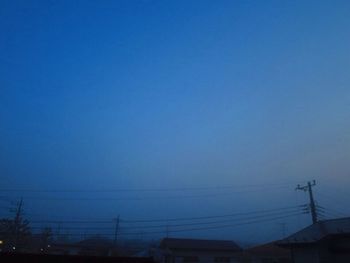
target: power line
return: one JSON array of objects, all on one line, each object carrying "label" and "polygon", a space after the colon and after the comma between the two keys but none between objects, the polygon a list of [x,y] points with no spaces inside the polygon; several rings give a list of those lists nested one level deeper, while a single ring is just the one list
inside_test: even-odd
[{"label": "power line", "polygon": [[[213,221],[205,222],[196,222],[190,223],[174,224],[154,225],[132,226],[122,227],[122,229],[142,229],[163,228],[169,227],[176,228],[186,226],[210,225],[215,224],[224,223],[237,222],[261,218],[268,218],[272,216],[286,215],[293,214],[297,212],[301,212],[301,210],[299,209],[292,209],[294,210],[289,210],[282,212],[276,212],[265,214],[260,215],[248,216],[237,218],[232,218],[228,220]],[[111,230],[114,228],[112,227],[66,227],[61,229],[72,230],[84,230],[88,229],[101,230]],[[34,229],[42,229],[39,227],[31,227]]]},{"label": "power line", "polygon": [[[304,213],[298,212],[300,213],[295,213],[287,215],[274,217],[261,220],[254,220],[233,224],[229,224],[213,226],[206,227],[190,228],[183,229],[167,230],[172,233],[179,232],[186,232],[195,231],[210,230],[228,228],[236,227],[246,225],[261,223],[266,222],[273,221],[290,217],[293,217]],[[147,235],[160,234],[164,234],[164,231],[153,231],[151,232],[143,232],[143,234]],[[141,233],[137,232],[129,232],[125,233],[121,233],[119,234],[123,236],[134,235],[138,235]],[[83,234],[72,233],[68,233],[66,234],[61,234],[59,235],[66,236],[80,236]],[[110,233],[108,234],[104,234],[104,236],[114,236],[114,234]],[[91,236],[98,235],[102,235],[98,233],[96,234],[90,234]]]},{"label": "power line", "polygon": [[201,225],[207,225],[221,223],[226,223],[234,221],[240,221],[252,219],[261,218],[277,215],[281,215],[293,213],[298,212],[300,212],[300,209],[295,209],[293,210],[287,211],[282,213],[278,212],[271,213],[259,215],[255,215],[250,217],[232,218],[227,220],[216,221],[202,222],[189,223],[177,224],[157,225],[159,226],[154,225],[148,226],[131,226],[128,228],[155,228],[174,227],[186,226]]},{"label": "power line", "polygon": [[323,212],[327,214],[330,214],[334,217],[347,217],[348,215],[343,213],[336,210],[331,209],[327,208],[329,209],[325,209]]},{"label": "power line", "polygon": [[248,212],[235,213],[222,215],[209,216],[197,217],[188,217],[180,218],[160,219],[156,219],[136,220],[127,220],[123,219],[122,222],[125,223],[138,223],[155,222],[159,222],[178,221],[194,220],[209,219],[226,217],[230,217],[235,216],[252,214],[263,213],[274,211],[285,210],[304,207],[303,205],[299,206],[294,206],[278,208],[265,210],[252,211]]},{"label": "power line", "polygon": [[304,214],[301,212],[297,212],[299,213],[294,213],[282,216],[275,217],[261,220],[255,220],[242,223],[235,224],[231,224],[215,226],[205,227],[194,228],[175,230],[169,230],[169,232],[185,232],[189,231],[206,230],[215,229],[232,227],[236,226],[240,226],[250,224],[265,222],[271,221],[275,220],[289,217],[301,214]]},{"label": "power line", "polygon": [[[325,202],[323,203],[329,204],[329,200],[331,203],[331,205],[325,207],[327,207],[328,208],[323,208],[328,212],[332,212],[335,214],[337,214],[337,216],[332,215],[334,216],[332,217],[346,217],[350,215],[343,212],[341,212],[334,208],[336,207],[342,210],[345,210],[343,206],[339,205],[339,202],[338,202],[330,196],[326,195],[323,193],[319,193],[321,197],[321,199]],[[329,208],[329,206],[333,207],[331,208]]]},{"label": "power line", "polygon": [[[335,206],[340,209],[343,210],[344,210],[345,207],[347,207],[347,204],[346,204],[344,199],[338,200],[333,197],[332,197],[327,194],[327,195],[323,193],[318,193],[323,201],[324,201],[329,204],[333,207]],[[343,202],[344,206],[338,203]]]},{"label": "power line", "polygon": [[[160,219],[139,219],[135,220],[121,219],[120,222],[129,224],[134,223],[145,223],[158,222],[181,221],[188,221],[208,219],[221,218],[232,217],[237,216],[257,214],[267,213],[277,211],[283,211],[300,208],[304,208],[304,205],[297,206],[293,206],[276,208],[272,209],[252,211],[246,212],[234,213],[221,215],[217,215],[197,217],[184,217],[180,218]],[[113,222],[110,220],[56,220],[32,220],[31,223],[43,223],[60,224],[64,223],[75,224],[104,224]]]}]

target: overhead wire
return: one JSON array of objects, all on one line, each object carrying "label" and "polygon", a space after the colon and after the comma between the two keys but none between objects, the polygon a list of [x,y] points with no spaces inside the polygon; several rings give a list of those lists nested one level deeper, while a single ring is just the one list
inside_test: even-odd
[{"label": "overhead wire", "polygon": [[[208,219],[223,218],[238,216],[247,215],[266,213],[277,211],[284,211],[294,209],[300,209],[304,207],[304,205],[297,206],[292,206],[284,207],[269,209],[253,211],[227,214],[215,215],[208,216],[192,217],[167,218],[155,219],[121,219],[120,222],[129,224],[134,223],[142,223],[161,222],[184,221],[188,221]],[[31,220],[32,223],[46,223],[59,224],[63,223],[78,224],[90,223],[97,224],[102,224],[111,223],[113,220]]]},{"label": "overhead wire", "polygon": [[246,215],[253,214],[270,212],[275,211],[287,210],[295,208],[300,208],[305,207],[302,205],[300,206],[293,206],[285,207],[270,209],[261,210],[246,212],[234,213],[230,214],[218,215],[211,216],[193,217],[185,217],[173,218],[153,219],[148,219],[134,220],[122,219],[122,222],[126,223],[130,223],[159,222],[179,221],[194,220],[209,219],[227,217],[237,216],[242,215]]},{"label": "overhead wire", "polygon": [[[171,233],[196,231],[209,230],[228,228],[236,227],[246,225],[254,224],[258,223],[274,221],[277,220],[296,216],[303,213],[299,212],[298,213],[294,213],[287,215],[279,216],[257,220],[253,220],[231,224],[226,224],[214,226],[202,227],[193,228],[177,229],[168,229],[167,231]],[[160,231],[142,232],[143,235],[145,235],[164,234],[165,233],[164,229],[163,231]],[[78,233],[80,234],[74,233],[67,233],[65,234],[58,234],[58,236],[62,235],[63,236],[79,236],[86,235],[86,233]],[[121,232],[120,235],[124,236],[133,235],[140,235],[140,232]],[[103,234],[99,233],[89,234],[90,236],[97,235],[109,236],[113,236],[115,235],[111,233]]]},{"label": "overhead wire", "polygon": [[[294,210],[290,210],[282,212],[276,212],[251,216],[247,216],[235,218],[233,218],[225,220],[216,221],[202,222],[204,221],[188,223],[176,224],[151,225],[143,225],[121,227],[124,229],[142,229],[163,228],[169,227],[172,228],[176,228],[186,226],[208,225],[223,223],[237,222],[261,218],[268,218],[272,216],[293,214],[297,212],[301,212],[301,210],[299,209],[292,209]],[[114,229],[114,225],[113,227],[77,227],[73,226],[75,227],[65,227],[64,229],[84,230],[85,229],[98,229],[103,230]],[[36,227],[34,228],[38,229],[41,227]]]}]

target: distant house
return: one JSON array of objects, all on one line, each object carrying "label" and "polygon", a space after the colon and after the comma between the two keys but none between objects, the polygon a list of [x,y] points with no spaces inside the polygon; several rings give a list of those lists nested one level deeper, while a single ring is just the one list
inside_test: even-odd
[{"label": "distant house", "polygon": [[267,244],[261,245],[250,248],[245,251],[245,257],[246,261],[244,262],[257,263],[288,263],[292,262],[291,259],[291,254],[289,249],[283,248],[278,246],[273,243],[269,243]]},{"label": "distant house", "polygon": [[234,241],[210,240],[188,239],[166,238],[161,241],[160,246],[163,255],[162,262],[167,263],[188,263],[192,262],[207,263],[229,263],[240,262],[241,254],[242,250]]},{"label": "distant house", "polygon": [[111,240],[99,237],[92,237],[77,242],[51,243],[50,247],[45,249],[43,252],[44,254],[59,255],[73,255],[96,256],[112,256],[113,243]]},{"label": "distant house", "polygon": [[76,244],[67,242],[68,243],[54,243],[49,246],[51,247],[44,251],[44,254],[59,255],[79,255],[80,249],[81,248],[77,245]]},{"label": "distant house", "polygon": [[330,262],[335,263],[350,262],[350,217],[345,218],[335,219],[321,221],[309,226],[294,234],[276,243],[282,247],[291,249],[292,259],[294,263],[317,263]]},{"label": "distant house", "polygon": [[107,256],[111,255],[111,253],[113,246],[113,241],[109,239],[96,236],[97,237],[92,237],[81,241],[75,244],[80,247],[79,255],[96,256]]}]

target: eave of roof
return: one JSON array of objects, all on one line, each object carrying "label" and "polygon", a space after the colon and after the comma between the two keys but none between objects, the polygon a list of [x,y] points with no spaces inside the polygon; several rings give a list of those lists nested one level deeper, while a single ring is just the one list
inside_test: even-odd
[{"label": "eave of roof", "polygon": [[190,239],[164,238],[161,243],[161,248],[173,249],[189,249],[194,250],[192,249],[199,250],[221,250],[230,251],[234,252],[241,251],[241,249],[236,243],[232,241],[220,240],[210,240]]},{"label": "eave of roof", "polygon": [[299,231],[280,241],[276,242],[277,245],[282,246],[302,245],[302,244],[306,245],[315,243],[320,241],[324,239],[328,236],[350,234],[350,217],[346,217],[348,218],[343,218],[335,219],[320,221],[305,228]]}]

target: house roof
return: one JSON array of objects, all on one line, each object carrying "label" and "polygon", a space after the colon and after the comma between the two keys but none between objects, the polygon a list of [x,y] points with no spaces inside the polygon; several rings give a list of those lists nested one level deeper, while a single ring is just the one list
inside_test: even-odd
[{"label": "house roof", "polygon": [[109,239],[98,237],[93,237],[91,238],[85,239],[81,241],[77,242],[76,246],[77,245],[79,246],[92,247],[109,247],[113,245],[113,241]]},{"label": "house roof", "polygon": [[232,241],[222,240],[213,240],[191,239],[169,238],[164,238],[161,243],[160,246],[161,248],[172,249],[179,249],[212,250],[216,250],[235,251],[233,252],[241,251],[241,249],[236,243]]},{"label": "house roof", "polygon": [[345,218],[333,219],[320,221],[301,230],[280,241],[277,242],[278,245],[286,246],[295,244],[302,244],[313,243],[317,242],[326,237],[332,235],[346,234],[350,234],[350,216]]},{"label": "house roof", "polygon": [[273,242],[269,243],[253,247],[246,250],[247,253],[251,255],[258,256],[265,256],[284,257],[289,257],[290,255],[290,253],[288,249],[282,248],[278,246]]}]

